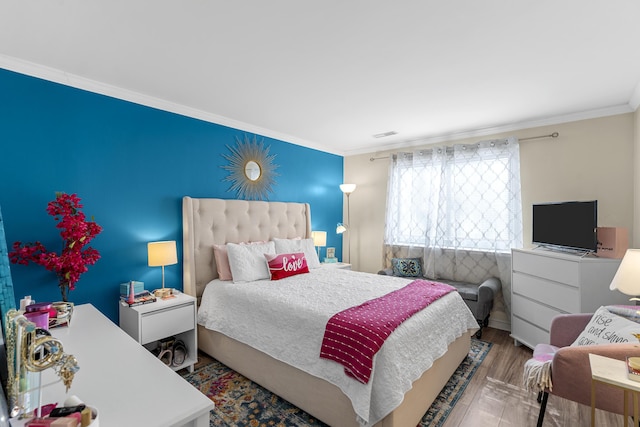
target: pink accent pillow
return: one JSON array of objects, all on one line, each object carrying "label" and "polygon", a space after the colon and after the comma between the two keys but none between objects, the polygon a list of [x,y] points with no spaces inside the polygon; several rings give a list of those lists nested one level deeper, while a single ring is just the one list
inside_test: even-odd
[{"label": "pink accent pillow", "polygon": [[264,254],[268,264],[269,271],[271,276],[271,280],[277,280],[299,274],[305,273],[309,273],[309,270],[304,253],[300,252],[301,253],[279,254]]},{"label": "pink accent pillow", "polygon": [[227,281],[232,280],[232,276],[229,262],[227,249],[226,245],[213,245],[214,251],[214,256],[220,280]]}]

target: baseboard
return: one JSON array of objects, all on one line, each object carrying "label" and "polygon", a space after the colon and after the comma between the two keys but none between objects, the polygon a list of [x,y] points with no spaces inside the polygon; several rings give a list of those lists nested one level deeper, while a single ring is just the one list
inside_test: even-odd
[{"label": "baseboard", "polygon": [[506,322],[501,320],[496,319],[492,319],[490,316],[489,320],[488,327],[511,332],[511,326],[510,322]]}]

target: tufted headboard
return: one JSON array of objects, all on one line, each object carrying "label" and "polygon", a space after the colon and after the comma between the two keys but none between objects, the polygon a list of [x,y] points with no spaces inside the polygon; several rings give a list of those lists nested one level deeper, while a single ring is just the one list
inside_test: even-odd
[{"label": "tufted headboard", "polygon": [[184,292],[199,299],[207,283],[219,276],[214,259],[213,245],[254,241],[266,241],[276,238],[311,238],[311,230],[310,206],[306,203],[296,203],[232,200],[208,198],[192,198],[186,195],[183,199],[183,282]]}]

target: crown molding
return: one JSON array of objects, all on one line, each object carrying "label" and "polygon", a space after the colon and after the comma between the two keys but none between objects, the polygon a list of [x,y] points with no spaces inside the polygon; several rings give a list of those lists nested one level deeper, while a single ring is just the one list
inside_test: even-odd
[{"label": "crown molding", "polygon": [[629,106],[634,110],[632,111],[636,111],[640,105],[640,83],[639,81],[633,92],[629,102]]},{"label": "crown molding", "polygon": [[146,106],[200,120],[279,140],[293,144],[337,155],[342,155],[342,153],[332,152],[321,145],[289,135],[197,109],[165,100],[89,79],[53,68],[12,57],[0,54],[0,68],[75,88]]},{"label": "crown molding", "polygon": [[332,154],[343,156],[378,153],[385,151],[440,143],[474,137],[480,137],[521,130],[633,112],[640,106],[640,82],[636,86],[628,103],[620,105],[539,119],[433,136],[399,141],[380,146],[338,151],[329,149],[321,144],[299,138],[236,120],[158,98],[146,95],[65,72],[61,70],[9,56],[0,54],[0,68],[49,81],[157,109],[244,131]]},{"label": "crown molding", "polygon": [[373,154],[391,150],[403,149],[465,139],[467,138],[482,137],[521,130],[591,119],[628,113],[634,111],[630,104],[624,104],[603,108],[555,116],[539,119],[508,124],[491,127],[470,130],[416,139],[399,141],[386,145],[376,147],[375,151],[365,149],[353,150],[344,153],[344,156],[364,154]]}]

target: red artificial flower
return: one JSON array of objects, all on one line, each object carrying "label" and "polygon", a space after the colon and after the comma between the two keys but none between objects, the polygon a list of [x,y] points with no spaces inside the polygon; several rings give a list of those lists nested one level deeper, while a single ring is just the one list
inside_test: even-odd
[{"label": "red artificial flower", "polygon": [[73,290],[81,275],[88,270],[87,266],[95,264],[100,257],[99,252],[87,244],[102,231],[102,227],[93,221],[87,221],[84,214],[80,209],[84,206],[80,203],[80,199],[76,194],[56,193],[56,199],[48,203],[47,211],[58,223],[55,228],[60,229],[60,234],[63,241],[63,248],[60,254],[53,252],[48,252],[41,242],[30,243],[24,244],[18,241],[13,244],[13,249],[9,254],[9,258],[12,263],[26,265],[30,262],[44,266],[48,270],[56,273],[63,300],[67,302],[67,294],[69,290]]}]

